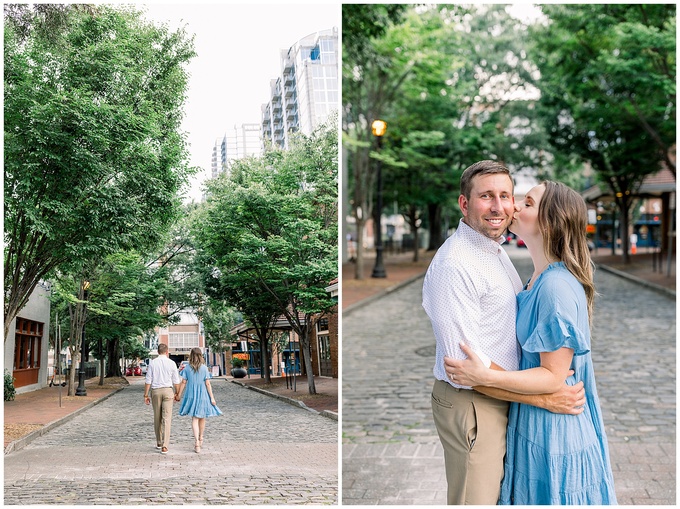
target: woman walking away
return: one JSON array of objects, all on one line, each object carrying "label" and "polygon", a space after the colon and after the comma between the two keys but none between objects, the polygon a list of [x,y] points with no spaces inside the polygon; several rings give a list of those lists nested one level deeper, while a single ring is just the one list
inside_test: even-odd
[{"label": "woman walking away", "polygon": [[217,406],[213,394],[210,382],[210,374],[204,363],[203,356],[200,348],[193,348],[190,353],[188,366],[180,373],[182,380],[179,392],[176,397],[178,402],[183,396],[178,415],[192,415],[192,428],[195,440],[194,452],[199,453],[203,443],[206,417],[223,415],[221,411]]}]

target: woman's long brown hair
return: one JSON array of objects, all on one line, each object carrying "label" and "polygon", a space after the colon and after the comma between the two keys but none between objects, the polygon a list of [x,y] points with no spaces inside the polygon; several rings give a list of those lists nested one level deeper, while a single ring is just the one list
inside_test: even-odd
[{"label": "woman's long brown hair", "polygon": [[539,228],[543,236],[545,253],[548,259],[556,259],[562,261],[567,269],[572,273],[583,286],[587,300],[589,323],[592,325],[594,299],[596,294],[593,277],[594,264],[591,259],[587,243],[586,231],[587,223],[587,209],[584,199],[575,191],[564,184],[552,181],[544,181],[545,191],[539,203],[538,218]]},{"label": "woman's long brown hair", "polygon": [[194,372],[197,372],[204,361],[202,352],[200,348],[195,347],[191,349],[189,357],[189,363],[192,368]]}]

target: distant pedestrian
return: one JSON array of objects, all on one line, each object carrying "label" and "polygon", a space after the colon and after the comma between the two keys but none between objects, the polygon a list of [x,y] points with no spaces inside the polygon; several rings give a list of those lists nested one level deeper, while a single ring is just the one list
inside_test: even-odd
[{"label": "distant pedestrian", "polygon": [[156,447],[161,450],[161,454],[167,454],[170,439],[173,399],[180,389],[180,379],[176,364],[168,356],[168,345],[161,343],[158,347],[158,357],[150,362],[146,373],[144,397],[147,405],[152,403],[154,414],[154,428],[156,439]]},{"label": "distant pedestrian", "polygon": [[177,402],[183,397],[179,412],[183,416],[188,415],[192,416],[192,428],[195,440],[194,452],[199,453],[204,440],[205,420],[209,417],[222,415],[221,411],[216,404],[210,382],[211,375],[204,363],[201,349],[196,347],[191,350],[189,358],[189,364],[181,373],[182,380],[180,390],[176,397]]}]

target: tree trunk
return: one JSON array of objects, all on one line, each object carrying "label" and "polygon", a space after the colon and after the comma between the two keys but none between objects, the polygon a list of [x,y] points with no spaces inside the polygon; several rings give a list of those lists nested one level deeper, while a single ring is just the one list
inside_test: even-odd
[{"label": "tree trunk", "polygon": [[626,264],[630,263],[629,248],[629,234],[628,230],[629,224],[629,215],[630,203],[627,201],[622,201],[620,208],[620,227],[621,237],[622,259],[623,263]]},{"label": "tree trunk", "polygon": [[78,348],[77,344],[68,347],[71,354],[71,365],[69,371],[68,392],[68,396],[75,396],[75,374],[78,368],[79,356]]},{"label": "tree trunk", "polygon": [[[269,341],[267,336],[264,338],[260,338],[259,344],[260,342],[261,364],[261,372],[267,384],[271,383],[271,378],[269,368],[269,358],[268,345]],[[270,334],[266,330],[265,334]]]},{"label": "tree trunk", "polygon": [[413,250],[413,262],[417,262],[419,259],[419,229],[417,225],[418,221],[418,212],[416,207],[411,207],[408,213],[407,221],[413,232],[414,247]]},{"label": "tree trunk", "polygon": [[119,339],[109,339],[107,342],[107,351],[106,358],[107,362],[106,377],[121,377],[122,375],[119,363],[118,364]]},{"label": "tree trunk", "polygon": [[430,237],[428,247],[428,251],[435,251],[443,244],[441,224],[441,206],[437,204],[428,204],[428,213],[430,232]]},{"label": "tree trunk", "polygon": [[355,272],[355,279],[361,280],[364,279],[364,257],[363,238],[365,225],[365,221],[362,219],[356,219],[356,228],[357,236]]},{"label": "tree trunk", "polygon": [[101,338],[99,341],[99,345],[100,367],[100,374],[99,385],[102,386],[104,385],[105,371],[105,357],[103,351],[103,341]]},{"label": "tree trunk", "polygon": [[300,347],[302,352],[308,383],[309,394],[316,394],[314,376],[312,362],[310,352],[310,335],[309,333],[311,329],[310,322],[310,316],[307,314],[305,325],[302,330],[303,334],[300,335]]}]

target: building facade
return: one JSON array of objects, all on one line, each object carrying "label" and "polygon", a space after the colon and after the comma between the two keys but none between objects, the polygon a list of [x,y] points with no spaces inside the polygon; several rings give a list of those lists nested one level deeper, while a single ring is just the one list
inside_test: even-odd
[{"label": "building facade", "polygon": [[[204,354],[206,350],[206,345],[201,322],[195,314],[189,313],[181,313],[179,322],[162,328],[158,329],[158,344],[163,343],[168,345],[169,358],[176,362],[179,365],[181,361],[188,360],[191,349],[195,347],[201,348]],[[157,344],[152,350],[151,357],[157,356]]]},{"label": "building facade", "polygon": [[211,164],[211,178],[215,178],[220,174],[228,171],[232,161],[251,156],[257,156],[261,154],[263,145],[261,135],[260,125],[256,123],[234,125],[233,129],[228,130],[225,134],[222,140],[216,140],[213,149]]},{"label": "building facade", "polygon": [[17,393],[28,392],[48,386],[48,361],[50,318],[50,311],[49,290],[46,285],[39,284],[35,289],[26,305],[10,325],[9,334],[5,342],[4,368],[11,373],[15,380],[14,383]]},{"label": "building facade", "polygon": [[270,82],[270,101],[262,106],[261,139],[275,147],[285,149],[289,147],[290,134],[299,131],[307,135],[327,119],[330,113],[337,110],[339,98],[338,29],[336,27],[308,35],[286,50],[281,50],[281,75]]}]

